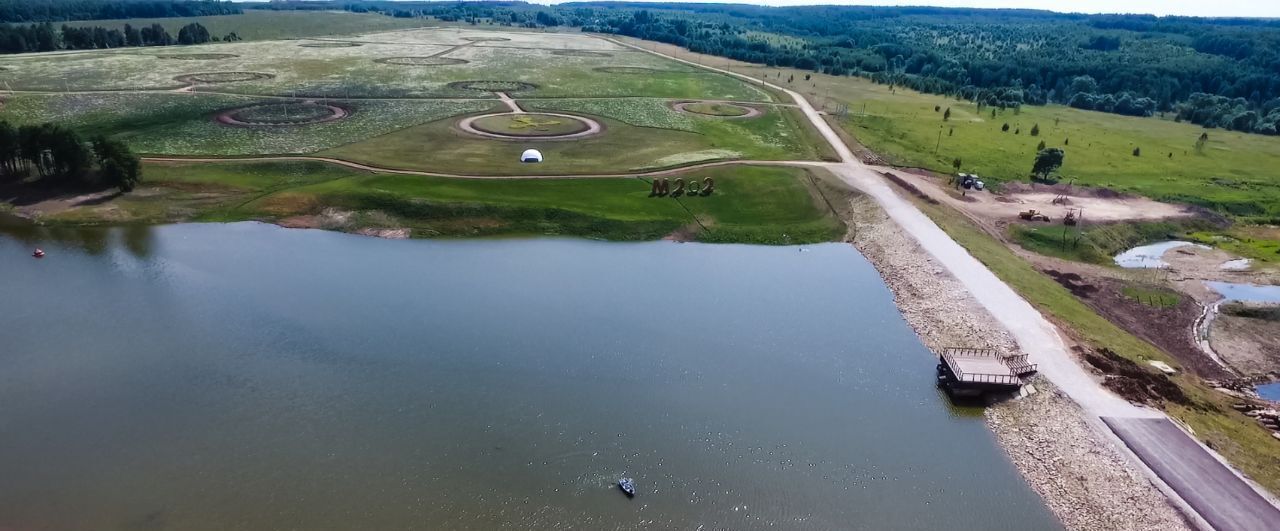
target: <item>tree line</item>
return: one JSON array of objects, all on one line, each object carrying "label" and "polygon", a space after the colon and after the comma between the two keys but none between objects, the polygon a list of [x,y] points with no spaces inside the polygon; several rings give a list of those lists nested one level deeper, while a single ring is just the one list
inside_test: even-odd
[{"label": "tree line", "polygon": [[198,23],[188,24],[180,28],[176,39],[161,25],[155,22],[149,26],[135,27],[126,23],[122,29],[109,29],[102,27],[81,27],[65,25],[57,29],[50,22],[29,25],[0,25],[0,53],[6,54],[71,50],[108,49],[126,47],[184,45],[201,44],[220,41],[228,42],[241,40],[235,31],[221,38],[213,37],[205,27]]},{"label": "tree line", "polygon": [[243,13],[241,8],[232,2],[212,0],[0,0],[0,22],[17,23],[138,18],[163,18],[237,14]]},{"label": "tree line", "polygon": [[131,191],[141,179],[141,161],[124,142],[99,135],[88,141],[73,130],[56,124],[25,125],[17,128],[5,121],[0,121],[0,180],[21,183],[25,186],[47,185],[64,186],[110,186],[125,192]]}]

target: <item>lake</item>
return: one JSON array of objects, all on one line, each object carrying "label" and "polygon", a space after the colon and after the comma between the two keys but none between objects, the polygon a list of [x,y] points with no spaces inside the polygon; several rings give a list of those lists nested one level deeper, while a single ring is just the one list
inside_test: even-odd
[{"label": "lake", "polygon": [[[0,529],[179,529],[183,530],[492,529],[1061,529],[997,445],[978,411],[951,407],[934,385],[935,362],[900,316],[876,271],[848,244],[778,247],[566,240],[395,241],[250,223],[83,229],[10,228],[0,238],[0,339]],[[635,478],[639,494],[628,500],[613,485],[623,475]],[[36,245],[49,252],[43,260],[29,257]]]}]

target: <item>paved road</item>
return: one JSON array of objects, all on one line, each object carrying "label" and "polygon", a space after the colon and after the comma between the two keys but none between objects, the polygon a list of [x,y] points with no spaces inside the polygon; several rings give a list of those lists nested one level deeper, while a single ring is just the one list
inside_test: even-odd
[{"label": "paved road", "polygon": [[[844,181],[874,198],[896,223],[915,238],[940,263],[947,268],[996,319],[1011,332],[1021,349],[1049,380],[1081,406],[1097,428],[1104,431],[1109,427],[1147,468],[1148,476],[1166,483],[1199,519],[1219,530],[1280,530],[1280,519],[1271,518],[1278,509],[1232,471],[1210,455],[1207,449],[1172,423],[1162,412],[1134,405],[1103,389],[1073,358],[1057,330],[1037,310],[952,239],[910,202],[898,195],[877,172],[886,170],[862,164],[839,136],[803,96],[789,89],[730,71],[710,67],[649,51],[653,54],[764,85],[789,95],[840,156],[841,163],[824,165]],[[641,49],[623,42],[614,43]]]},{"label": "paved road", "polygon": [[1166,419],[1104,418],[1102,419],[1134,453],[1218,531],[1253,531],[1280,529],[1280,511],[1232,473],[1175,425]]}]

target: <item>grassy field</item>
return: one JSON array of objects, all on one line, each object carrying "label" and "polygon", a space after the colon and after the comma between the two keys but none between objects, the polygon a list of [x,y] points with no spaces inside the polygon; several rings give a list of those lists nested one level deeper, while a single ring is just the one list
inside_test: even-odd
[{"label": "grassy field", "polygon": [[[812,148],[797,142],[776,141],[780,134],[800,135],[794,129],[772,131],[772,137],[751,135],[749,127],[713,125],[691,131],[636,126],[604,117],[596,117],[606,130],[603,134],[569,141],[544,140],[506,141],[481,138],[458,132],[452,120],[443,120],[401,130],[386,135],[320,152],[321,155],[396,168],[483,175],[574,175],[598,173],[621,173],[685,165],[712,160],[733,159],[769,160],[816,158]],[[538,164],[521,164],[517,157],[527,147],[536,147],[545,155],[545,162]],[[538,107],[538,110],[568,110],[564,109]]]},{"label": "grassy field", "polygon": [[[1039,142],[1067,151],[1062,176],[1081,184],[1102,186],[1159,199],[1200,205],[1244,219],[1265,222],[1280,219],[1280,143],[1280,138],[1208,129],[1209,141],[1201,154],[1195,150],[1196,141],[1205,128],[1156,118],[1135,118],[1058,106],[1025,106],[1019,111],[998,111],[993,119],[990,107],[979,112],[973,103],[876,84],[860,78],[830,76],[809,72],[730,63],[731,70],[768,80],[803,93],[815,104],[835,113],[844,104],[850,114],[839,123],[859,141],[891,163],[951,172],[953,159],[961,158],[964,171],[981,174],[989,183],[1028,179]],[[942,118],[948,107],[952,111],[949,121]],[[1038,124],[1039,136],[1029,133]],[[1133,156],[1134,148],[1140,148],[1140,156]],[[1010,131],[1001,131],[1007,122]]]},{"label": "grassy field", "polygon": [[110,29],[122,29],[126,23],[136,28],[158,23],[165,27],[170,34],[176,36],[182,26],[192,23],[199,23],[207,28],[213,36],[220,37],[235,31],[244,40],[268,40],[352,34],[421,27],[434,24],[432,20],[395,18],[376,14],[361,14],[331,11],[289,11],[247,10],[241,15],[228,15],[174,18],[102,20],[72,21],[64,23],[71,26],[92,27],[98,26]]},{"label": "grassy field", "polygon": [[[149,155],[198,156],[253,156],[321,153],[373,165],[484,175],[615,173],[729,159],[830,159],[834,156],[796,111],[768,105],[774,95],[730,76],[704,71],[585,34],[439,27],[366,33],[330,39],[282,40],[62,54],[27,54],[0,58],[0,82],[11,91],[0,110],[0,118],[20,125],[54,121],[90,134],[105,134],[125,140],[137,151]],[[453,125],[459,116],[502,110],[494,91],[500,88],[531,110],[560,111],[602,117],[607,127],[601,136],[569,142],[535,143],[549,156],[546,164],[522,167],[513,154],[525,149],[510,142],[461,134]],[[221,113],[248,107],[273,106],[243,112],[246,117],[286,108],[282,102],[323,99],[350,111],[347,118],[321,123],[266,127],[236,127],[214,120]],[[767,109],[763,116],[733,120],[676,111],[669,105],[675,100],[731,100],[751,102]],[[178,91],[195,82],[194,91]]]},{"label": "grassy field", "polygon": [[123,196],[106,205],[68,211],[45,221],[81,223],[110,220],[140,222],[172,221],[189,219],[211,221],[255,220],[278,221],[287,218],[322,214],[328,207],[350,212],[348,225],[331,227],[352,230],[367,227],[409,227],[417,237],[503,236],[508,235],[566,235],[618,240],[653,240],[679,230],[705,241],[783,244],[829,241],[844,233],[843,226],[811,190],[807,173],[802,169],[751,167],[723,168],[690,173],[684,178],[715,178],[716,192],[706,197],[649,197],[650,183],[636,178],[512,180],[498,179],[451,179],[371,174],[320,163],[300,162],[267,162],[248,164],[155,164],[147,166],[147,192]]},{"label": "grassy field", "polygon": [[154,155],[209,156],[304,154],[364,140],[404,128],[452,116],[501,108],[496,101],[401,100],[363,100],[338,103],[351,110],[350,118],[332,122],[284,127],[247,128],[219,124],[213,119],[220,111],[281,101],[259,98],[222,95],[198,95],[171,93],[121,93],[117,94],[19,95],[9,99],[0,111],[0,118],[15,124],[27,124],[52,121],[73,127],[86,134],[107,134],[126,140],[137,152]]},{"label": "grassy field", "polygon": [[[450,83],[473,81],[516,81],[534,85],[520,96],[557,97],[648,97],[769,101],[771,95],[731,77],[703,71],[582,34],[499,32],[460,28],[433,28],[349,36],[341,40],[260,41],[157,48],[135,48],[63,54],[24,54],[0,58],[0,83],[9,89],[38,91],[157,90],[181,88],[187,84],[176,79],[184,75],[212,72],[249,72],[271,74],[267,79],[202,85],[198,90],[261,95],[295,95],[337,97],[436,97],[493,98],[492,92],[459,88]],[[460,64],[426,66],[386,61],[390,59],[434,57],[466,61]],[[635,70],[623,75],[600,70],[623,67]],[[208,59],[172,59],[175,55],[202,56]],[[563,55],[590,50],[597,55]]]}]

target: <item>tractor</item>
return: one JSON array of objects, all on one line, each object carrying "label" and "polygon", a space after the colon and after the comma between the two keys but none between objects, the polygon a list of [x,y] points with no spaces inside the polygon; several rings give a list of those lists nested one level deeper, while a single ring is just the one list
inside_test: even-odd
[{"label": "tractor", "polygon": [[1034,221],[1049,222],[1050,218],[1046,215],[1034,209],[1030,209],[1030,210],[1019,212],[1019,218],[1023,220]]}]

